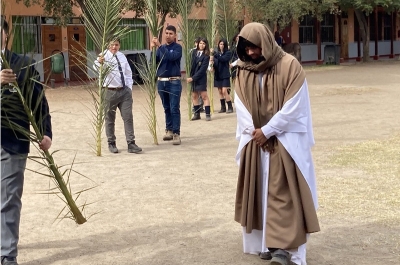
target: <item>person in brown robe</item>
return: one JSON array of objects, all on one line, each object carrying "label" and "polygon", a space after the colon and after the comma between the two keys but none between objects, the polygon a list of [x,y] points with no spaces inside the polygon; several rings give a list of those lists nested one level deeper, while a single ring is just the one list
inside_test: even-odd
[{"label": "person in brown robe", "polygon": [[237,138],[240,142],[237,157],[239,171],[235,207],[235,221],[239,222],[243,228],[244,247],[246,254],[257,252],[267,259],[271,259],[271,265],[287,265],[291,264],[306,265],[305,250],[307,235],[320,230],[316,209],[318,204],[316,192],[315,175],[311,154],[311,148],[314,143],[308,89],[304,71],[298,61],[292,56],[284,52],[275,42],[274,35],[265,25],[258,23],[249,23],[240,31],[237,51],[239,59],[236,83],[238,127]]}]

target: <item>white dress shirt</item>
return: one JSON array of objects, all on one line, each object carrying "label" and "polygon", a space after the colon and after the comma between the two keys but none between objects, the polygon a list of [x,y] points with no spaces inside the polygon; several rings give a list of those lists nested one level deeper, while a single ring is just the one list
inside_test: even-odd
[{"label": "white dress shirt", "polygon": [[[104,66],[110,66],[110,71],[104,81],[103,86],[112,88],[123,87],[120,73],[118,67],[118,63],[115,57],[117,57],[120,62],[122,70],[123,76],[124,74],[125,85],[131,89],[132,89],[133,82],[132,75],[132,71],[127,59],[125,55],[118,51],[114,56],[109,50],[103,52],[104,54]],[[96,69],[100,69],[100,64],[96,59],[94,67]]]}]

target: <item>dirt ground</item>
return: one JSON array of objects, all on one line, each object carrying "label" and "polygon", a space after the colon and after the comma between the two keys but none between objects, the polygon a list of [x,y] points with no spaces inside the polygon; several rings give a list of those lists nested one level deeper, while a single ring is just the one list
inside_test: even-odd
[{"label": "dirt ground", "polygon": [[[54,195],[45,194],[53,184],[48,178],[26,171],[18,261],[24,265],[44,264],[108,264],[167,265],[190,264],[202,265],[221,264],[237,265],[252,264],[269,264],[256,256],[243,254],[241,228],[233,219],[236,182],[238,169],[234,159],[237,147],[235,138],[236,114],[214,114],[211,121],[188,121],[186,93],[182,97],[182,145],[174,146],[169,142],[163,142],[164,118],[159,97],[157,103],[159,145],[154,145],[146,126],[146,94],[136,85],[133,90],[136,143],[145,151],[141,154],[128,154],[121,117],[117,117],[116,128],[117,144],[120,154],[108,153],[105,136],[103,140],[103,156],[96,157],[91,147],[93,142],[90,111],[92,107],[89,93],[78,87],[62,87],[46,91],[52,113],[54,139],[52,150],[60,150],[55,156],[58,165],[68,165],[75,159],[74,169],[91,180],[75,174],[71,177],[72,190],[76,192],[97,185],[94,189],[84,192],[78,201],[82,204],[86,203],[85,216],[90,217],[87,223],[78,226],[70,219],[54,220],[63,207],[63,202]],[[312,149],[317,175],[320,206],[318,212],[322,231],[310,236],[307,248],[308,265],[367,265],[400,264],[400,61],[394,61],[330,67],[306,67],[311,99],[316,146]],[[41,170],[37,164],[28,162],[29,169]],[[215,108],[219,109],[218,96],[214,94]]]}]

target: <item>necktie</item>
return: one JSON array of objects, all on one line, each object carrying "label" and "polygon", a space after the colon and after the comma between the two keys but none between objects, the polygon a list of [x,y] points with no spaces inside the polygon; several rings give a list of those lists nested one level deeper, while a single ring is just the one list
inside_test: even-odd
[{"label": "necktie", "polygon": [[117,59],[118,68],[120,75],[123,88],[125,88],[125,82],[124,75],[122,69],[122,67],[119,60],[117,55],[115,55],[116,61]]},{"label": "necktie", "polygon": [[201,52],[198,52],[197,55],[197,57],[200,57],[201,56]]}]

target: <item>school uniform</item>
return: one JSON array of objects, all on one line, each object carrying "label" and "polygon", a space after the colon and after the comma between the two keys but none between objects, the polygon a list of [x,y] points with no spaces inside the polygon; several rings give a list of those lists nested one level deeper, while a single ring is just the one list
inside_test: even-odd
[{"label": "school uniform", "polygon": [[219,51],[217,51],[214,55],[214,87],[230,87],[230,74],[231,76],[229,64],[232,56],[231,50],[230,52],[229,50],[223,53]]},{"label": "school uniform", "polygon": [[191,78],[193,79],[192,84],[192,90],[197,92],[206,91],[207,91],[207,69],[209,64],[210,58],[210,56],[205,54],[201,51],[197,51],[199,52],[193,52],[192,55],[192,62],[190,74]]}]

